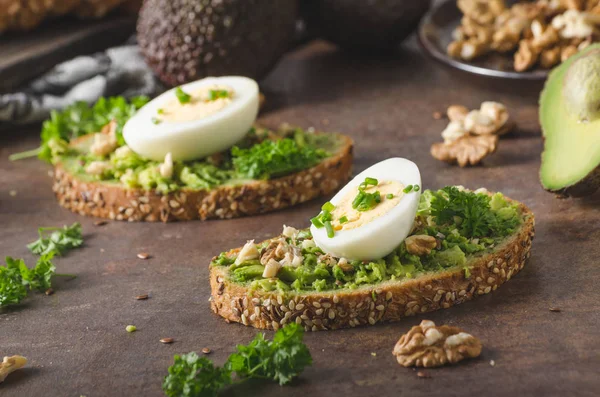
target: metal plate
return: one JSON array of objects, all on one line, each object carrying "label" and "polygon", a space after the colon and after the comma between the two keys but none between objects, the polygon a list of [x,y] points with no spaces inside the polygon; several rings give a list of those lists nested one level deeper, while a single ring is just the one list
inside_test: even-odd
[{"label": "metal plate", "polygon": [[462,15],[454,0],[439,2],[425,15],[420,24],[418,34],[420,44],[427,53],[435,59],[454,68],[470,73],[494,78],[528,80],[545,80],[549,71],[545,69],[540,69],[523,72],[514,72],[512,56],[493,53],[470,62],[455,59],[447,55],[446,48],[452,40],[452,32],[460,23]]}]

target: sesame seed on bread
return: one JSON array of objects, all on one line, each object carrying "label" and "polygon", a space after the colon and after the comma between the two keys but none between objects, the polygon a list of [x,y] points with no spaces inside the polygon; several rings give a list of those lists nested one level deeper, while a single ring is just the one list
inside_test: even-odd
[{"label": "sesame seed on bread", "polygon": [[70,172],[60,163],[55,164],[53,189],[60,205],[82,215],[118,220],[137,221],[160,221],[164,222],[189,220],[226,219],[269,212],[302,203],[321,196],[333,193],[351,177],[353,154],[353,141],[347,136],[336,134],[341,143],[336,151],[313,167],[278,178],[266,180],[254,180],[238,185],[222,185],[209,190],[194,190],[186,188],[167,194],[162,194],[153,190],[135,189],[127,188],[119,184],[85,180]]},{"label": "sesame seed on bread", "polygon": [[[228,266],[210,265],[211,305],[213,311],[227,320],[262,329],[277,329],[287,323],[294,322],[303,325],[306,330],[332,330],[399,320],[405,317],[449,307],[462,303],[495,290],[521,270],[529,256],[534,233],[534,215],[524,204],[518,204],[524,221],[517,231],[488,253],[475,255],[468,260],[470,275],[466,276],[463,267],[456,267],[444,271],[424,273],[410,279],[392,280],[372,285],[365,285],[358,288],[317,292],[302,292],[288,291],[285,295],[274,291],[270,292],[251,290],[245,285],[230,280]],[[229,252],[238,253],[240,247]]]}]

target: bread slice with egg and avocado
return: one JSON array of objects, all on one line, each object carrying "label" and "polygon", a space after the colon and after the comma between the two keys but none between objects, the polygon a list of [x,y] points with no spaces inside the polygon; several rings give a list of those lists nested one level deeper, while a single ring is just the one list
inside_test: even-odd
[{"label": "bread slice with egg and avocado", "polygon": [[[245,142],[240,143],[241,150],[268,150],[258,145],[263,142],[298,147],[308,144],[319,155],[311,157],[310,163],[297,152],[290,151],[287,164],[279,164],[277,174],[269,174],[269,163],[260,152],[252,153],[266,170],[260,175],[256,175],[258,166],[250,161],[239,164],[247,175],[241,175],[233,169],[231,152],[218,154],[200,162],[175,163],[172,179],[160,177],[159,172],[160,164],[145,160],[139,162],[139,157],[128,151],[121,159],[119,153],[112,155],[105,161],[108,168],[105,174],[92,175],[86,171],[96,159],[88,153],[94,139],[94,133],[71,140],[67,148],[57,148],[53,161],[55,169],[53,189],[61,206],[83,215],[119,220],[136,221],[181,221],[197,219],[225,219],[268,212],[298,204],[333,192],[350,177],[353,157],[353,141],[343,134],[312,132],[284,126],[277,131],[257,127],[252,129]],[[117,175],[110,167],[121,169]],[[125,169],[131,163],[131,172]]]},{"label": "bread slice with egg and avocado", "polygon": [[[520,271],[529,257],[534,233],[534,215],[525,205],[498,194],[480,193],[485,198],[465,198],[464,205],[469,206],[469,200],[483,202],[487,200],[495,218],[485,215],[496,232],[490,232],[490,237],[464,237],[460,222],[471,222],[467,218],[459,220],[453,217],[442,225],[436,225],[436,214],[441,216],[443,209],[438,202],[435,209],[426,209],[432,195],[443,196],[442,191],[435,192],[425,191],[421,197],[420,206],[411,235],[391,254],[377,261],[352,262],[321,253],[314,243],[306,243],[313,239],[308,230],[299,231],[285,226],[283,235],[257,244],[258,258],[247,261],[237,260],[242,255],[247,255],[253,248],[248,245],[220,254],[210,263],[211,306],[213,311],[228,320],[263,329],[277,329],[287,323],[295,322],[304,326],[306,330],[332,330],[399,320],[405,317],[453,306],[493,291]],[[261,278],[264,260],[277,255],[277,249],[280,255],[290,252],[303,256],[301,266],[282,266],[276,276],[271,278]],[[407,253],[407,245],[412,236],[435,235],[436,247],[426,254],[419,256]]]}]

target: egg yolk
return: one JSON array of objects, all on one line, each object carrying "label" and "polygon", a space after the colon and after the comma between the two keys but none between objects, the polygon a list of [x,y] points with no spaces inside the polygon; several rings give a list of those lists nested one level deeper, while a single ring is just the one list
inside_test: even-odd
[{"label": "egg yolk", "polygon": [[367,193],[374,193],[379,190],[381,202],[371,209],[366,211],[359,211],[353,208],[352,204],[359,191],[357,187],[351,190],[337,203],[335,208],[332,212],[332,226],[336,231],[354,229],[362,226],[387,213],[398,204],[404,195],[403,190],[405,186],[401,183],[396,181],[381,181],[375,186],[370,186],[364,190]]},{"label": "egg yolk", "polygon": [[186,92],[190,97],[188,102],[182,103],[178,97],[174,94],[172,99],[168,100],[160,109],[156,118],[162,122],[186,122],[198,120],[212,115],[222,110],[230,104],[234,95],[234,91],[231,87],[220,85],[212,85],[199,88],[191,92]]}]

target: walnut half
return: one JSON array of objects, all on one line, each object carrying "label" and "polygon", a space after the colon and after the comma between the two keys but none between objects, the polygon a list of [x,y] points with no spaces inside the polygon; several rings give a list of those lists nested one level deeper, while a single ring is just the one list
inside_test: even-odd
[{"label": "walnut half", "polygon": [[2,383],[9,374],[23,367],[27,364],[27,359],[22,356],[15,355],[10,357],[4,357],[3,362],[0,363],[0,383]]},{"label": "walnut half", "polygon": [[468,165],[475,165],[479,163],[489,154],[494,153],[497,147],[498,139],[497,135],[466,135],[450,143],[434,143],[431,147],[431,155],[437,159],[452,164],[458,163],[459,167],[464,167]]},{"label": "walnut half", "polygon": [[454,364],[464,359],[477,357],[481,354],[482,347],[481,343],[478,339],[456,327],[446,326],[437,326],[431,321],[427,320],[423,320],[419,326],[412,327],[409,332],[403,335],[393,349],[393,355],[396,357],[399,364],[406,367],[414,366],[421,367],[436,367],[448,364]]},{"label": "walnut half", "polygon": [[437,243],[436,238],[428,235],[413,235],[406,238],[405,241],[407,251],[411,254],[420,256],[429,254],[433,248],[437,247]]}]

